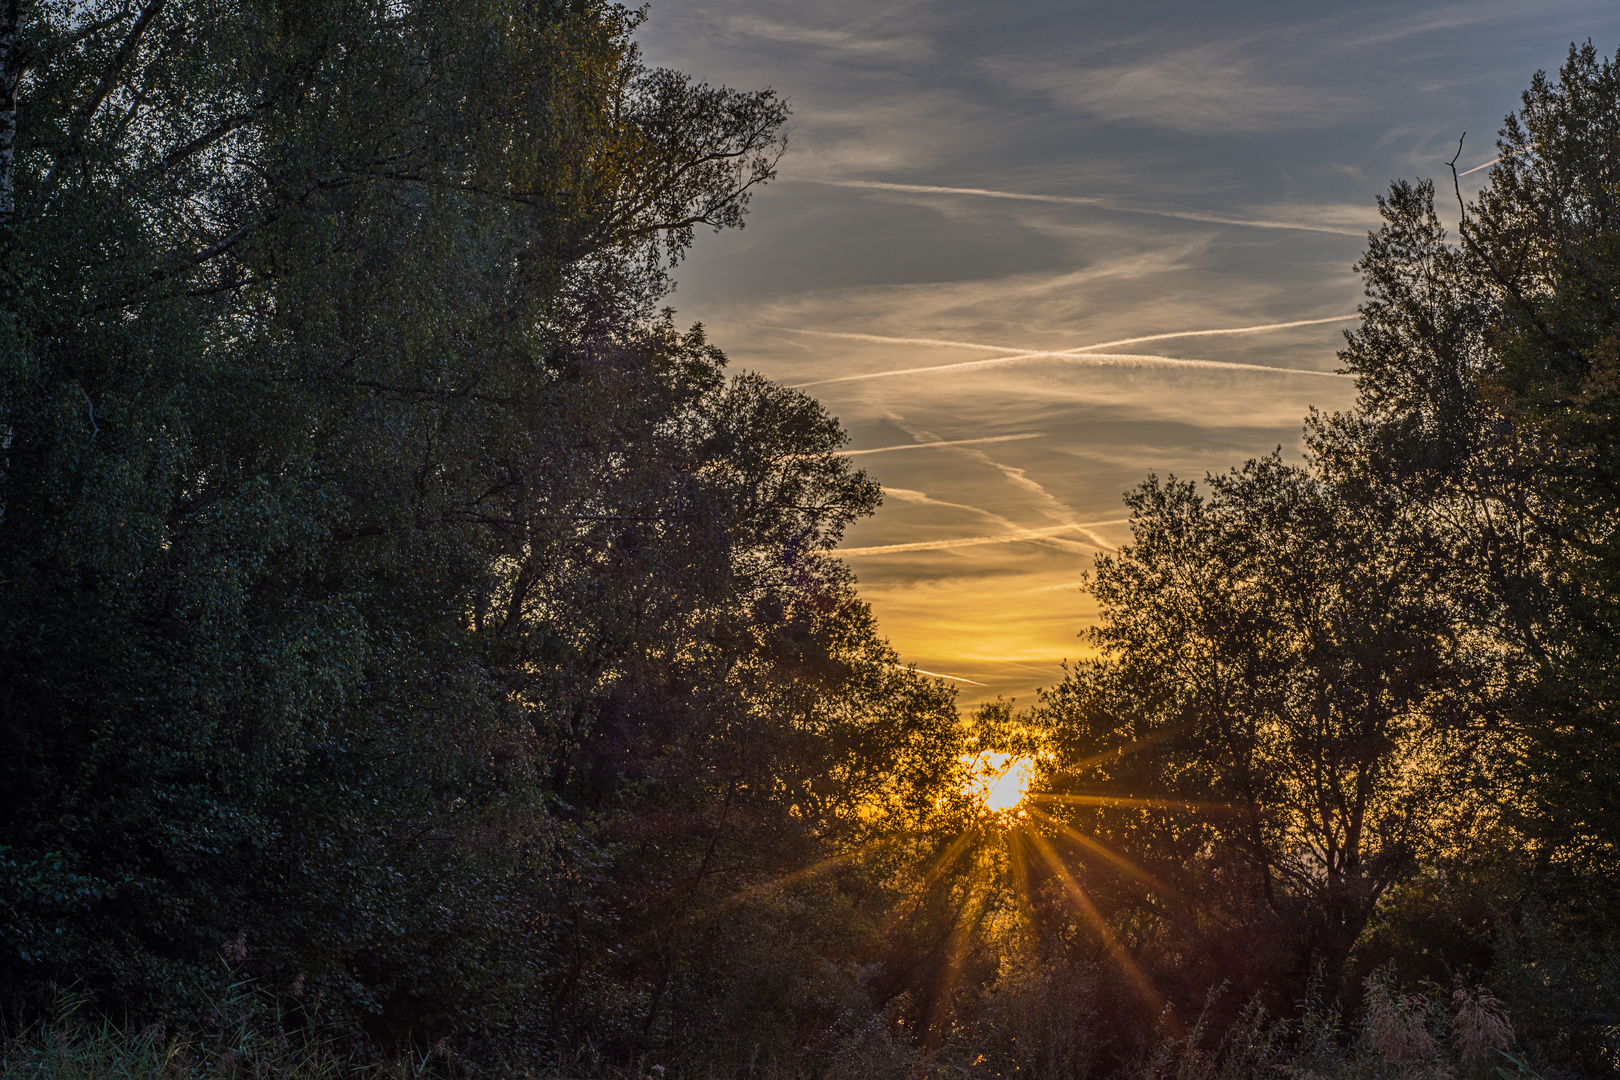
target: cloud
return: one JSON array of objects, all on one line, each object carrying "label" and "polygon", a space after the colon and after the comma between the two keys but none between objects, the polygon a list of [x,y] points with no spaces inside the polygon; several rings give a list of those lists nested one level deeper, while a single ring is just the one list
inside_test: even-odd
[{"label": "cloud", "polygon": [[[761,191],[748,229],[701,240],[680,273],[679,306],[742,366],[811,389],[867,450],[860,464],[886,486],[883,510],[851,526],[847,539],[862,590],[902,657],[959,680],[965,702],[1051,683],[1057,658],[1091,651],[1074,633],[1097,619],[1095,599],[1074,589],[1097,549],[1077,530],[1126,513],[1118,498],[1148,471],[1200,477],[1282,444],[1295,454],[1306,407],[1349,408],[1356,388],[1350,378],[1280,376],[1337,366],[1338,327],[1304,317],[1355,308],[1363,284],[1350,268],[1366,230],[1379,224],[1372,198],[1391,175],[1444,175],[1460,131],[1485,132],[1513,105],[1529,71],[1558,64],[1569,35],[1613,38],[1620,15],[1594,1],[1450,0],[1362,5],[986,5],[957,0],[692,0],[652,9],[648,59],[734,86],[774,86],[793,103],[793,148],[780,181]],[[828,383],[834,377],[987,360],[949,371]],[[1471,135],[1461,170],[1497,152]],[[915,443],[892,420],[896,411],[935,436]],[[1115,544],[1131,542],[1124,521],[1094,530]],[[1220,328],[1224,333],[1158,336],[1173,327]],[[1236,333],[1275,320],[1301,320],[1299,327]],[[1074,353],[1165,353],[1150,360]],[[823,331],[817,335],[764,329],[782,325]],[[1049,351],[1068,358],[1002,359]],[[1463,178],[1465,195],[1488,168]]]},{"label": "cloud", "polygon": [[979,62],[980,69],[1007,87],[1047,96],[1057,104],[1110,122],[1146,124],[1191,134],[1258,133],[1327,126],[1354,115],[1365,106],[1358,94],[1303,81],[1283,79],[1275,54],[1265,57],[1241,55],[1249,41],[1180,49],[1125,64],[1092,65],[1081,62],[997,58]]},{"label": "cloud", "polygon": [[915,60],[926,56],[930,50],[928,43],[921,38],[911,35],[887,37],[858,28],[843,28],[833,29],[780,22],[748,13],[731,15],[724,20],[725,29],[735,35],[780,44],[809,46],[826,51],[864,56],[880,56]]}]

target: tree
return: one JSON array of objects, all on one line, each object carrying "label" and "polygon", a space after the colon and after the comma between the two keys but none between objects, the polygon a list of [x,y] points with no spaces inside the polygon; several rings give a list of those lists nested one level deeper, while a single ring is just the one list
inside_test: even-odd
[{"label": "tree", "polygon": [[1089,849],[1080,853],[1117,909],[1136,910],[1181,944],[1160,964],[1186,997],[1231,977],[1251,990],[1285,975],[1301,983],[1321,964],[1336,993],[1352,948],[1382,895],[1476,812],[1467,795],[1488,724],[1467,712],[1484,677],[1460,642],[1432,532],[1394,500],[1331,484],[1273,455],[1210,481],[1207,501],[1189,483],[1151,479],[1130,495],[1134,544],[1098,562],[1094,587],[1103,618],[1092,638],[1102,657],[1073,667],[1067,681],[1043,697],[1038,713],[1062,748],[1050,789],[1066,828],[1140,863],[1147,873],[1133,877]]},{"label": "tree", "polygon": [[[1432,188],[1396,186],[1386,206],[1387,226],[1364,262],[1378,291],[1346,355],[1365,387],[1357,417],[1323,428],[1323,453],[1338,468],[1357,461],[1410,488],[1410,497],[1437,521],[1456,562],[1469,568],[1470,587],[1454,594],[1469,607],[1481,646],[1498,655],[1512,751],[1503,808],[1528,858],[1514,920],[1539,952],[1537,974],[1520,946],[1506,947],[1499,978],[1518,987],[1515,1002],[1551,1058],[1568,1066],[1588,1069],[1614,1053],[1606,1019],[1617,1007],[1602,971],[1616,956],[1613,899],[1590,885],[1615,873],[1616,819],[1610,798],[1620,733],[1614,722],[1617,588],[1613,356],[1616,210],[1611,181],[1620,113],[1620,70],[1588,44],[1572,50],[1556,81],[1539,72],[1498,138],[1500,157],[1483,191],[1470,203],[1454,190],[1461,217],[1458,244],[1451,244],[1437,221]],[[1423,382],[1445,385],[1456,407],[1442,411]]]},{"label": "tree", "polygon": [[662,799],[686,803],[700,827],[737,805],[765,877],[858,831],[870,798],[915,807],[920,796],[897,776],[954,739],[948,693],[897,668],[830,551],[846,523],[877,505],[877,487],[836,453],[845,436],[814,401],[751,376],[726,377],[720,352],[653,310],[698,225],[739,226],[751,188],[773,176],[786,108],[768,91],[741,94],[642,66],[630,37],[641,16],[611,4],[104,1],[10,5],[0,70],[15,93],[15,143],[0,122],[0,190],[15,196],[5,228],[0,551],[0,715],[7,744],[0,844],[4,984],[17,1006],[38,1005],[50,981],[79,984],[132,1013],[196,1005],[224,944],[265,980],[334,1002],[383,1040],[500,1026],[539,1037],[531,990],[567,969],[554,937],[579,860],[612,860],[614,824]]},{"label": "tree", "polygon": [[[1394,183],[1361,262],[1369,297],[1340,357],[1359,382],[1355,409],[1309,420],[1305,468],[1265,459],[1211,481],[1207,502],[1189,485],[1151,480],[1131,495],[1135,544],[1097,565],[1100,660],[1081,665],[1041,705],[1070,762],[1054,776],[1056,796],[1080,802],[1061,825],[1112,844],[1151,871],[1133,878],[1091,851],[1093,886],[1118,898],[1120,924],[1153,925],[1142,952],[1169,951],[1171,972],[1242,924],[1283,927],[1293,943],[1295,980],[1323,961],[1330,990],[1359,944],[1372,950],[1419,929],[1401,919],[1445,919],[1499,939],[1495,975],[1549,1061],[1583,1070],[1612,1057],[1613,900],[1590,885],[1614,872],[1613,772],[1615,767],[1616,461],[1614,456],[1616,203],[1612,189],[1620,114],[1620,66],[1575,47],[1556,81],[1538,74],[1502,133],[1499,160],[1476,200],[1462,200],[1459,243],[1447,238],[1428,183]],[[1122,795],[1163,801],[1154,814],[1097,801]],[[1245,967],[1242,956],[1197,969],[1207,983]],[[1409,977],[1435,963],[1402,954]]]}]

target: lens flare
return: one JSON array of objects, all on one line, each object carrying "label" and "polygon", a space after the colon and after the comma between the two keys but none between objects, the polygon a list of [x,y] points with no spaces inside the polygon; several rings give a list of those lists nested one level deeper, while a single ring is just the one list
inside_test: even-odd
[{"label": "lens flare", "polygon": [[989,810],[1000,813],[1010,812],[1025,800],[1036,766],[1032,759],[989,751],[974,759],[976,767],[969,781],[973,794]]}]

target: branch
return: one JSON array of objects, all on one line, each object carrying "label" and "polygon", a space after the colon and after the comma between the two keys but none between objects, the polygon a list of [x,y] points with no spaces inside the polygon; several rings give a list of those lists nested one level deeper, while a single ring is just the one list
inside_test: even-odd
[{"label": "branch", "polygon": [[84,131],[111,91],[131,58],[147,28],[163,7],[167,0],[149,0],[116,52],[91,95],[81,106],[70,123],[67,141],[55,157],[41,185],[35,207],[37,213],[48,203],[55,180],[67,160],[78,153]]},{"label": "branch", "polygon": [[1447,164],[1452,174],[1454,191],[1459,207],[1460,214],[1458,232],[1468,249],[1483,261],[1496,283],[1507,291],[1529,317],[1531,323],[1550,342],[1571,358],[1579,361],[1583,359],[1580,353],[1561,341],[1551,328],[1540,317],[1514,281],[1504,275],[1492,257],[1475,241],[1468,228],[1467,209],[1460,192],[1460,182],[1456,164],[1461,155],[1463,142],[1466,136],[1466,131],[1459,139],[1457,152]]}]

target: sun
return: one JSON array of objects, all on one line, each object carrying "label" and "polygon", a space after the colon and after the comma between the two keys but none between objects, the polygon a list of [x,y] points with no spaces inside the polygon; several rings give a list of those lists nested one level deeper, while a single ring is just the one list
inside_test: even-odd
[{"label": "sun", "polygon": [[973,767],[967,781],[969,791],[985,808],[998,813],[1009,813],[1025,800],[1035,769],[1035,763],[1031,758],[995,752],[985,752],[973,758]]}]

